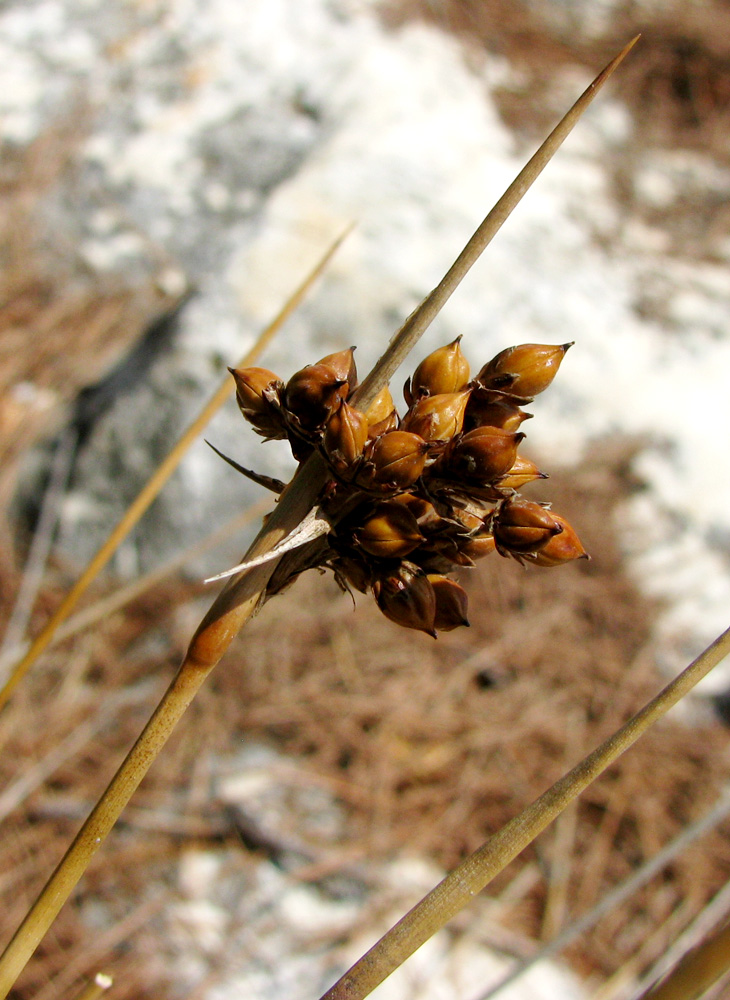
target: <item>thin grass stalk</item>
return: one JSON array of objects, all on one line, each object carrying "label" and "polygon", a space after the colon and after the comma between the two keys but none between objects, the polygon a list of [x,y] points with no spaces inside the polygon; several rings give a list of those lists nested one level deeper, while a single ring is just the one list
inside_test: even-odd
[{"label": "thin grass stalk", "polygon": [[476,1000],[491,1000],[536,964],[558,953],[596,924],[605,915],[636,892],[648,882],[699,837],[714,828],[730,814],[730,789],[726,788],[715,805],[706,813],[684,829],[673,839],[629,876],[604,895],[602,899],[587,912],[580,916],[534,954],[519,964],[502,979],[479,996]]},{"label": "thin grass stalk", "polygon": [[[362,1000],[466,905],[523,850],[590,784],[655,722],[680,700],[730,652],[730,627],[677,677],[623,726],[517,816],[511,820],[447,876],[374,945],[320,1000]],[[730,948],[730,934],[726,943]]]},{"label": "thin grass stalk", "polygon": [[[30,667],[49,645],[58,629],[67,618],[84,593],[146,511],[180,463],[189,447],[236,388],[228,376],[211,397],[157,468],[99,550],[91,560],[44,627],[12,670],[0,692],[0,712]],[[252,365],[292,313],[296,310],[315,281],[319,277],[334,254],[351,230],[350,225],[332,244],[292,294],[277,315],[263,330],[251,348],[240,361],[238,367]]]},{"label": "thin grass stalk", "polygon": [[[266,513],[270,505],[266,498],[253,504],[246,510],[237,514],[224,524],[196,543],[155,569],[100,599],[69,618],[58,627],[50,642],[52,646],[88,629],[101,620],[109,617],[165,579],[217,546]],[[17,648],[9,651],[16,658],[25,651]],[[0,658],[0,672],[2,668],[2,658]]]},{"label": "thin grass stalk", "polygon": [[730,923],[726,923],[685,956],[679,964],[664,980],[641,995],[640,1000],[696,1000],[730,971]]},{"label": "thin grass stalk", "polygon": [[[229,580],[196,630],[179,671],[144,730],[0,958],[0,1000],[3,1000],[161,749],[200,686],[225,653],[236,634],[256,610],[279,560],[273,560],[243,571]],[[396,334],[357,394],[357,404],[364,409],[377,396],[406,354],[410,350],[552,156],[602,86],[635,43],[635,38],[593,81],[485,219],[439,286],[426,298]],[[323,459],[315,452],[300,468],[247,553],[246,560],[268,553],[313,510],[328,474]]]}]

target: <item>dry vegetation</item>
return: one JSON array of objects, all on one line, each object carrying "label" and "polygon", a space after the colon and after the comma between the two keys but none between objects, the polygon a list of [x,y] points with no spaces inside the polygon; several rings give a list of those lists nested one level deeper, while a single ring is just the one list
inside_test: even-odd
[{"label": "dry vegetation", "polygon": [[[297,759],[314,786],[327,788],[342,805],[346,821],[335,842],[303,845],[302,878],[352,872],[402,851],[422,853],[449,868],[623,721],[660,686],[649,646],[655,612],[623,574],[612,526],[616,507],[637,485],[628,473],[632,444],[618,442],[597,450],[588,463],[549,482],[549,496],[576,525],[594,560],[556,572],[527,570],[492,555],[468,580],[472,627],[438,640],[399,631],[363,599],[356,613],[330,580],[311,572],[253,621],[192,708],[21,981],[17,996],[44,1000],[74,993],[79,977],[101,966],[118,974],[114,998],[174,996],[175,969],[165,967],[164,908],[177,897],[178,860],[189,845],[226,845],[233,864],[247,871],[258,856],[276,857],[299,832],[295,813],[289,829],[261,830],[253,816],[244,822],[213,795],[216,774],[241,742],[263,742]],[[15,926],[158,699],[208,598],[199,586],[175,579],[105,620],[103,626],[51,650],[29,675],[1,720],[0,894],[8,928]],[[5,389],[25,380],[50,393],[41,406],[4,390],[0,495],[6,508],[13,491],[19,457],[61,421],[64,407],[133,342],[161,307],[153,289],[103,289],[62,271],[28,224],[34,202],[54,180],[41,166],[72,147],[66,134],[52,136],[54,157],[37,147],[2,176],[5,256],[0,331],[0,380]],[[672,718],[660,724],[581,798],[572,842],[559,848],[551,830],[489,889],[501,901],[500,919],[521,941],[539,940],[579,914],[710,805],[729,773],[730,736],[716,723],[689,729]],[[653,26],[622,87],[653,131],[641,141],[680,141],[726,156],[716,125],[730,98],[728,34],[672,20]],[[583,973],[610,974],[639,949],[649,934],[677,912],[686,924],[730,875],[730,825],[726,824],[681,856],[662,876],[605,919],[569,953]],[[504,93],[501,108],[509,119],[541,130],[541,86],[559,64],[594,54],[549,36],[517,4],[448,4],[438,18],[474,38],[498,38],[502,51],[531,70],[524,88],[538,98]],[[18,584],[22,544],[11,547],[7,523],[0,534],[0,590],[4,620]],[[40,595],[30,632],[38,630],[70,581],[56,566]],[[676,928],[671,922],[653,944],[657,955]],[[413,5],[399,4],[398,17],[413,16]],[[513,890],[520,870],[534,874]],[[618,22],[614,34],[623,40],[629,27]],[[592,44],[614,48],[615,37]]]}]

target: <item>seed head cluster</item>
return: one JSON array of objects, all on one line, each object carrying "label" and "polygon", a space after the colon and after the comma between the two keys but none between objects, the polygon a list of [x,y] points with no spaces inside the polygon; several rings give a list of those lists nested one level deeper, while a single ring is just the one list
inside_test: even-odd
[{"label": "seed head cluster", "polygon": [[[271,371],[256,367],[232,370],[241,413],[264,439],[288,439],[296,461],[303,462],[316,450],[324,457],[331,475],[320,498],[320,509],[332,528],[305,565],[330,568],[342,589],[373,593],[381,612],[398,624],[434,635],[467,624],[467,593],[449,574],[493,552],[542,568],[588,557],[571,525],[546,505],[522,498],[520,489],[545,475],[518,450],[525,436],[519,427],[531,416],[521,408],[551,384],[569,345],[524,344],[501,351],[472,378],[458,339],[426,356],[403,387],[407,411],[400,417],[387,386],[364,413],[350,403],[358,382],[352,349],[333,354],[295,373],[286,384]],[[279,590],[293,572],[272,585]]]}]

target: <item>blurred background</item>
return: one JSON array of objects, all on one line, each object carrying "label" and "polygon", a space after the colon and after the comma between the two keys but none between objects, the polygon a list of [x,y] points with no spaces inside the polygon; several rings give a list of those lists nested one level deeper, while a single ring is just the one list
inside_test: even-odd
[{"label": "blurred background", "polygon": [[[433,639],[391,626],[368,598],[353,604],[328,578],[311,573],[262,610],[206,686],[19,986],[17,997],[75,996],[81,978],[101,968],[115,972],[114,997],[316,997],[397,917],[449,869],[635,711],[728,624],[730,542],[728,264],[730,257],[730,6],[720,0],[380,0],[211,0],[8,0],[0,10],[0,184],[3,269],[0,302],[0,610],[5,631],[0,666],[8,671],[197,411],[337,235],[356,224],[318,284],[260,360],[283,377],[332,351],[356,344],[359,372],[366,373],[402,320],[437,282],[493,202],[598,70],[639,30],[641,41],[430,330],[392,392],[427,352],[459,335],[474,370],[511,344],[575,342],[551,388],[532,405],[525,450],[551,478],[526,490],[572,520],[592,562],[544,572],[493,556],[461,580],[469,592],[471,627]],[[149,715],[212,596],[201,578],[236,562],[261,517],[261,491],[228,467],[200,440],[86,599],[73,633],[36,663],[1,718],[0,876],[10,933]],[[482,997],[517,963],[528,960],[713,805],[727,780],[730,679],[720,666],[698,695],[633,750],[379,995],[385,998]],[[730,861],[730,830],[719,815],[711,831],[560,953],[559,965],[543,961],[498,995],[626,998],[712,900],[715,921],[730,911],[722,892]],[[230,400],[205,435],[246,467],[287,480],[294,469],[286,448],[259,442]],[[225,539],[202,553],[200,544],[219,528]]]}]

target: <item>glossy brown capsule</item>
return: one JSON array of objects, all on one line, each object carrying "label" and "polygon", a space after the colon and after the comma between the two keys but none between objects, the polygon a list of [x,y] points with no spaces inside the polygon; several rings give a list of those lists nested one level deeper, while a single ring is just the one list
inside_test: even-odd
[{"label": "glossy brown capsule", "polygon": [[233,377],[236,387],[236,399],[243,416],[253,425],[260,434],[272,438],[286,438],[285,424],[279,410],[272,402],[283,388],[283,383],[276,374],[267,369],[258,367],[250,367],[242,369],[228,369]]},{"label": "glossy brown capsule", "polygon": [[330,354],[319,360],[317,364],[330,368],[334,374],[336,379],[347,382],[349,386],[349,391],[352,392],[357,384],[357,371],[354,356],[355,346],[341,351]]},{"label": "glossy brown capsule", "polygon": [[524,344],[505,349],[497,355],[481,369],[476,380],[485,388],[498,389],[515,396],[528,400],[543,391],[552,383],[566,352],[573,342],[561,345]]},{"label": "glossy brown capsule", "polygon": [[503,489],[508,489],[519,490],[524,486],[538,479],[544,479],[548,477],[539,470],[534,462],[518,454],[514,464],[506,475],[500,479],[496,485]]},{"label": "glossy brown capsule", "polygon": [[340,378],[330,366],[318,364],[307,366],[291,377],[284,390],[284,405],[289,414],[293,414],[300,428],[307,432],[314,432],[320,430],[346,397],[348,390],[348,382]]},{"label": "glossy brown capsule", "polygon": [[373,438],[398,428],[398,416],[389,387],[385,386],[376,397],[366,412],[368,423],[368,436]]},{"label": "glossy brown capsule", "polygon": [[487,486],[508,473],[516,461],[518,446],[525,434],[505,431],[499,428],[485,426],[476,428],[451,442],[438,465],[439,474],[453,480],[477,486]]},{"label": "glossy brown capsule", "polygon": [[413,375],[406,383],[404,390],[404,396],[409,407],[423,395],[434,395],[456,393],[464,389],[469,381],[470,375],[470,367],[460,348],[461,337],[457,337],[453,342],[432,352],[418,365]]},{"label": "glossy brown capsule", "polygon": [[434,626],[437,631],[450,631],[461,626],[469,626],[469,621],[467,616],[468,608],[468,597],[463,588],[455,581],[441,574],[429,574],[427,578],[434,591],[436,602],[436,607],[434,619]]},{"label": "glossy brown capsule", "polygon": [[326,425],[323,440],[323,448],[334,471],[340,475],[346,475],[362,455],[368,434],[368,424],[367,417],[343,400],[338,408],[330,417]]},{"label": "glossy brown capsule", "polygon": [[495,512],[492,525],[492,529],[497,549],[502,554],[519,555],[536,552],[554,536],[562,532],[563,528],[556,518],[542,505],[519,498],[514,498],[501,503]]},{"label": "glossy brown capsule", "polygon": [[414,550],[425,540],[418,527],[417,521],[405,505],[392,501],[385,501],[377,505],[372,513],[353,532],[354,539],[366,552],[378,558],[402,558]]},{"label": "glossy brown capsule", "polygon": [[425,441],[448,441],[461,431],[463,425],[465,409],[470,395],[470,389],[462,392],[439,394],[420,398],[410,408],[401,425],[402,429],[420,435]]},{"label": "glossy brown capsule", "polygon": [[492,426],[508,431],[517,431],[524,420],[530,419],[532,415],[524,411],[512,401],[499,392],[484,389],[478,386],[473,390],[467,405],[464,423],[466,431],[481,426]]},{"label": "glossy brown capsule", "polygon": [[475,561],[493,553],[496,548],[494,536],[490,533],[485,532],[474,535],[461,545],[461,551],[471,559]]},{"label": "glossy brown capsule", "polygon": [[403,561],[398,568],[376,580],[373,586],[373,590],[377,604],[384,615],[397,624],[405,627],[423,631],[436,638],[435,620],[436,608],[436,599],[433,587],[424,571],[412,563]]},{"label": "glossy brown capsule", "polygon": [[552,517],[562,528],[561,532],[553,536],[536,552],[526,554],[523,559],[533,565],[546,568],[558,566],[577,559],[586,559],[590,558],[573,528],[567,520],[559,515],[552,513]]},{"label": "glossy brown capsule", "polygon": [[387,489],[408,490],[422,474],[429,449],[428,443],[415,433],[399,430],[392,430],[371,441],[365,453],[367,465],[362,477],[365,486]]}]

